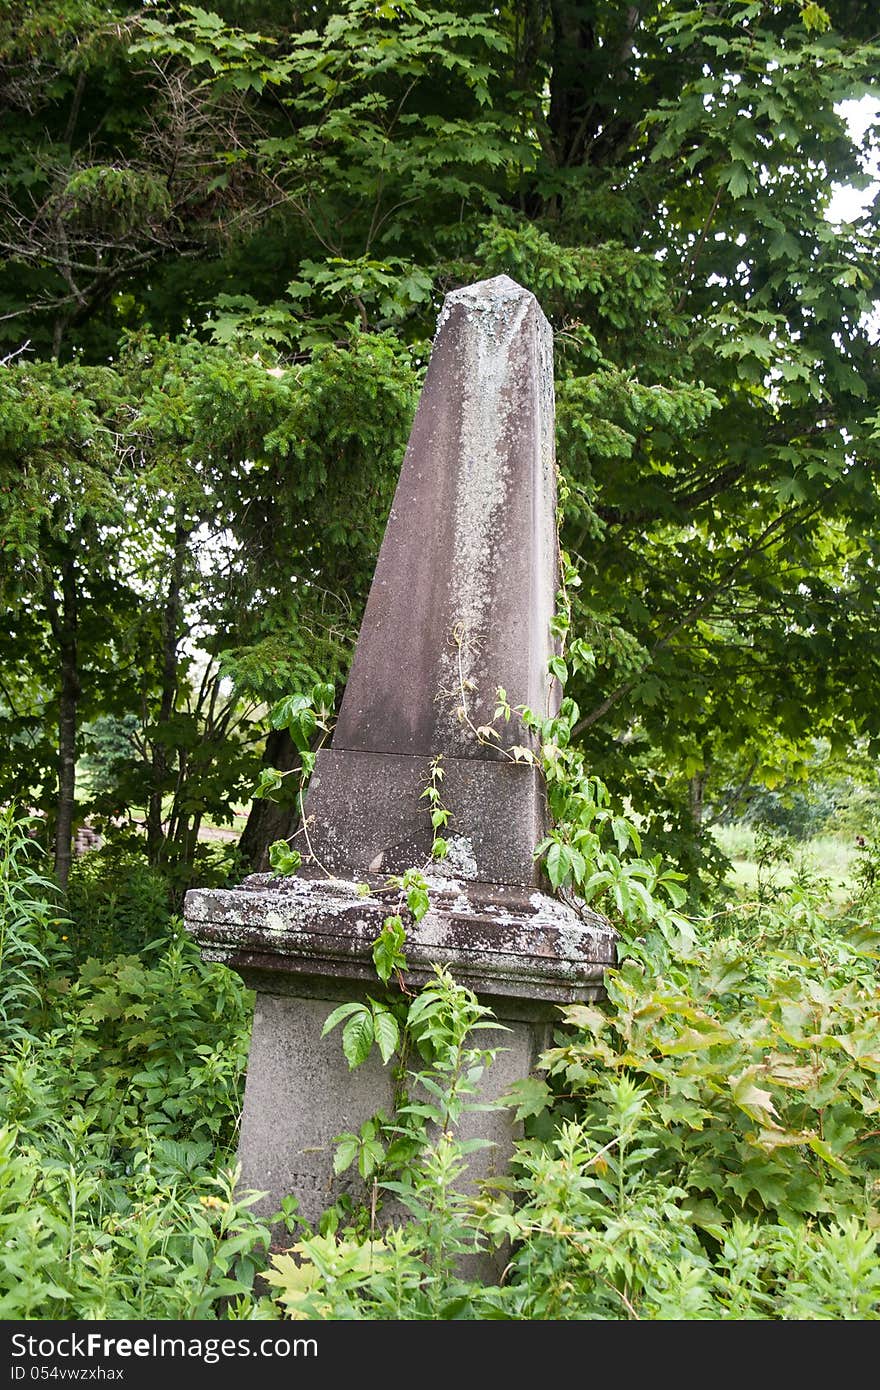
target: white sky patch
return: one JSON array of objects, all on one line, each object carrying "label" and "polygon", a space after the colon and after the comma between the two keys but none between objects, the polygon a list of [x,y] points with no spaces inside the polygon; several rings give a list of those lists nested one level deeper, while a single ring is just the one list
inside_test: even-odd
[{"label": "white sky patch", "polygon": [[871,126],[880,122],[880,99],[866,96],[859,99],[841,102],[835,109],[846,119],[852,139],[865,149],[865,172],[872,176],[872,183],[864,189],[857,189],[850,185],[835,184],[826,213],[827,219],[834,224],[851,221],[865,213],[876,196],[880,187],[880,151],[869,143],[868,131]]},{"label": "white sky patch", "polygon": [[[870,127],[880,125],[880,99],[867,96],[839,103],[836,109],[846,120],[852,138],[864,150],[864,171],[871,176],[872,182],[862,189],[840,184],[835,184],[825,215],[828,221],[837,226],[864,216],[869,210],[880,189],[880,134],[869,135]],[[880,342],[880,304],[875,304],[874,309],[863,321],[873,342]]]}]

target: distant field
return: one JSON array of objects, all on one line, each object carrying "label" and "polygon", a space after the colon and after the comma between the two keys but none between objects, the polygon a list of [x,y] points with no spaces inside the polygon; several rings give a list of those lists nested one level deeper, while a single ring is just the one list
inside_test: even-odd
[{"label": "distant field", "polygon": [[199,837],[200,841],[237,841],[245,827],[247,820],[247,811],[236,811],[232,824],[215,825],[211,817],[206,817],[205,821],[200,828]]},{"label": "distant field", "polygon": [[[811,874],[828,881],[830,898],[836,902],[843,903],[855,890],[854,868],[859,857],[854,835],[821,835],[792,846],[792,862],[787,864],[777,864],[763,871],[764,882],[772,875],[773,882],[781,887],[790,885],[797,873],[805,869]],[[759,871],[756,856],[756,835],[751,827],[737,825],[718,828],[713,832],[720,847],[733,861],[727,881],[746,897],[757,890]]]}]

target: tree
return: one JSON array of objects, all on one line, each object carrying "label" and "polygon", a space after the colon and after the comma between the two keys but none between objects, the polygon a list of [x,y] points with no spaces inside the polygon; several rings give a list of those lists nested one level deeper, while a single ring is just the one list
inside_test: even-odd
[{"label": "tree", "polygon": [[[185,425],[167,444],[168,458],[199,458],[219,503],[185,522],[233,540],[235,582],[202,606],[199,631],[242,697],[258,702],[254,736],[266,736],[265,704],[319,674],[341,682],[372,566],[412,396],[442,291],[503,270],[537,293],[555,328],[563,544],[569,556],[568,692],[580,706],[578,734],[596,768],[647,821],[649,842],[690,857],[705,804],[734,798],[739,787],[804,774],[815,737],[842,751],[860,741],[876,751],[878,375],[870,319],[878,282],[876,213],[833,227],[823,215],[836,182],[865,183],[865,154],[851,140],[838,103],[873,91],[878,57],[871,4],[582,0],[525,0],[498,11],[471,4],[346,4],[299,11],[268,1],[218,7],[118,8],[112,60],[99,76],[87,55],[88,7],[65,7],[67,28],[23,24],[3,37],[18,154],[6,181],[8,340],[103,362],[125,323],[187,339],[162,351],[187,354]],[[134,177],[158,180],[174,121],[170,91],[183,91],[204,132],[199,151],[156,212],[142,185],[118,195],[130,212],[115,222],[100,199],[77,246],[86,298],[68,301],[57,239],[82,226],[80,183],[92,199]],[[165,608],[165,644],[182,634],[187,604]],[[249,838],[254,860],[265,846],[256,811]],[[118,86],[139,94],[119,120]],[[159,73],[164,86],[154,114],[146,98]],[[280,730],[269,753],[292,760]],[[56,154],[69,130],[64,178]]]},{"label": "tree", "polygon": [[57,356],[69,336],[68,352],[82,345],[83,337],[97,336],[96,350],[105,356],[113,352],[119,329],[137,310],[124,287],[170,258],[185,262],[216,250],[226,227],[247,215],[246,178],[230,162],[227,150],[239,140],[240,103],[233,94],[214,95],[181,64],[134,60],[129,49],[142,23],[137,8],[126,4],[95,5],[91,0],[51,0],[38,6],[11,0],[0,19],[0,47],[7,114],[1,146],[6,168],[0,188],[0,241],[6,269],[0,280],[0,299],[13,334],[24,318],[32,341]]},{"label": "tree", "polygon": [[[0,380],[2,403],[0,434],[0,510],[4,554],[3,591],[9,610],[8,642],[23,664],[4,687],[5,718],[13,733],[11,758],[21,792],[47,771],[33,757],[35,749],[26,736],[36,705],[57,726],[57,790],[54,806],[55,870],[62,887],[67,882],[75,810],[76,738],[82,700],[93,709],[112,708],[124,689],[125,663],[121,656],[129,647],[133,610],[110,555],[118,548],[127,525],[113,427],[123,406],[116,389],[116,375],[111,369],[74,366],[67,371],[47,362],[35,368],[12,367]],[[115,691],[105,685],[102,656],[112,649],[118,679]],[[84,690],[84,672],[95,677]]]},{"label": "tree", "polygon": [[[143,808],[148,858],[171,869],[186,887],[203,818],[228,819],[256,781],[259,760],[252,745],[266,733],[265,706],[301,683],[343,677],[395,480],[397,459],[413,404],[410,356],[391,340],[366,336],[345,349],[326,348],[298,370],[285,371],[191,340],[167,341],[139,335],[127,341],[114,369],[18,361],[0,379],[4,392],[0,438],[0,504],[8,613],[4,650],[19,661],[1,688],[9,742],[3,770],[5,789],[52,810],[57,875],[65,882],[76,806],[75,770],[82,722],[104,714],[137,715],[127,757],[114,761],[92,805],[107,818],[126,807]],[[57,711],[57,742],[44,740],[39,760],[31,737]],[[360,525],[353,531],[342,520],[356,502]],[[278,730],[271,753],[285,757],[285,736]],[[266,849],[262,833],[253,844],[256,858]]]}]

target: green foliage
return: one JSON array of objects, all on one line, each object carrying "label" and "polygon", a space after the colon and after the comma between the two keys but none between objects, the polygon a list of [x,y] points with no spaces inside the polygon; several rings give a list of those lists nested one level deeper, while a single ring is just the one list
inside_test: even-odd
[{"label": "green foliage", "polygon": [[372,955],[377,974],[383,984],[387,984],[393,973],[406,969],[406,958],[404,952],[406,933],[402,920],[399,915],[390,915],[384,920],[382,929],[373,945]]},{"label": "green foliage", "polygon": [[54,1042],[71,1073],[65,1094],[85,1106],[120,1148],[132,1152],[159,1135],[217,1141],[228,1147],[232,1142],[238,1107],[238,1081],[247,1055],[246,995],[236,977],[222,970],[203,971],[193,945],[179,932],[164,949],[156,948],[155,964],[133,955],[120,955],[106,961],[87,960],[75,976],[57,976],[47,987],[48,1002],[59,1011]]},{"label": "green foliage", "polygon": [[[16,364],[4,369],[5,408],[0,408],[0,503],[8,563],[0,579],[13,603],[4,636],[16,666],[0,697],[0,723],[6,735],[0,766],[0,787],[51,812],[57,807],[57,729],[62,702],[93,750],[97,730],[124,726],[131,737],[90,784],[92,811],[113,819],[128,810],[147,822],[148,858],[169,867],[179,891],[192,878],[200,824],[229,820],[256,780],[260,741],[277,728],[296,744],[304,776],[311,770],[316,730],[326,729],[334,698],[328,675],[339,678],[348,667],[357,613],[351,607],[365,596],[390,494],[396,456],[389,441],[403,442],[415,378],[408,352],[376,336],[348,349],[328,348],[304,370],[286,371],[243,354],[140,336],[131,339],[113,370]],[[194,624],[206,635],[200,654],[182,651],[183,632]],[[297,714],[277,708],[290,688],[304,692]],[[356,531],[347,524],[355,495],[365,504]],[[261,788],[273,793],[280,780],[267,768]],[[380,450],[388,463],[379,482],[374,463]],[[210,532],[218,544],[203,551],[199,537]]]},{"label": "green foliage", "polygon": [[140,726],[137,716],[131,713],[120,716],[103,714],[83,728],[83,752],[82,766],[90,795],[110,800],[137,754],[136,741]]},{"label": "green foliage", "polygon": [[342,1035],[342,1049],[351,1069],[358,1067],[367,1059],[375,1043],[384,1064],[388,1062],[396,1050],[400,1035],[398,1022],[392,1010],[385,1004],[369,998],[366,1003],[352,1002],[344,1003],[333,1010],[326,1020],[322,1030],[322,1037],[326,1035],[345,1019],[346,1023]]},{"label": "green foliage", "polygon": [[270,866],[275,873],[281,875],[294,875],[302,864],[302,857],[299,851],[290,848],[285,841],[275,841],[269,847],[269,860]]},{"label": "green foliage", "polygon": [[[588,902],[621,922],[626,936],[640,926],[656,926],[670,942],[690,935],[690,922],[679,912],[689,897],[682,885],[686,876],[664,865],[659,854],[648,860],[641,856],[641,834],[634,820],[615,807],[605,783],[587,771],[582,751],[572,743],[573,728],[579,717],[579,707],[569,698],[562,699],[556,715],[542,719],[526,706],[511,707],[505,690],[498,688],[494,724],[471,728],[480,743],[500,747],[497,720],[510,721],[514,714],[540,753],[523,744],[502,749],[510,761],[531,763],[543,773],[552,828],[534,849],[553,890],[562,896],[574,894],[577,901]],[[549,659],[551,677],[563,687],[568,678],[568,663],[559,655]],[[557,636],[567,631],[568,613],[564,603],[551,624]],[[571,660],[583,662],[584,654],[576,645]],[[462,715],[470,723],[465,706]]]},{"label": "green foliage", "polygon": [[6,1319],[131,1318],[208,1318],[228,1315],[233,1299],[245,1306],[269,1241],[268,1231],[250,1213],[253,1197],[234,1190],[233,1157],[247,1049],[249,997],[232,973],[202,966],[194,947],[178,929],[161,949],[72,966],[54,889],[31,866],[35,845],[27,836],[28,823],[5,811],[0,822],[4,1026],[0,1060],[0,1213],[4,1255],[0,1276],[0,1312]]},{"label": "green foliage", "polygon": [[21,1144],[14,1129],[0,1129],[0,1153],[4,1174],[0,1200],[0,1224],[4,1232],[5,1257],[0,1282],[0,1310],[6,1319],[208,1319],[221,1315],[225,1300],[247,1298],[269,1232],[249,1212],[250,1199],[234,1195],[232,1172],[214,1177],[199,1171],[203,1192],[196,1196],[176,1175],[195,1160],[192,1151],[182,1147],[180,1156],[159,1150],[139,1154],[130,1185],[108,1181],[101,1145],[90,1144],[85,1156],[76,1153],[85,1136],[77,1123],[57,1127],[39,1148]]},{"label": "green foliage", "polygon": [[[441,860],[448,856],[448,842],[444,836],[443,832],[451,817],[451,811],[444,805],[441,788],[445,773],[441,754],[431,760],[427,785],[420,795],[420,799],[426,799],[430,810],[432,831],[432,859]],[[413,897],[408,893],[408,905],[417,922],[428,908],[427,894],[423,897]]]},{"label": "green foliage", "polygon": [[40,846],[31,836],[37,825],[34,818],[19,815],[15,807],[5,807],[0,812],[0,1025],[8,1040],[26,1036],[25,1017],[40,1000],[39,984],[49,968],[49,957],[67,936],[60,930],[67,925],[56,887],[39,873],[36,866],[42,856]]},{"label": "green foliage", "polygon": [[[266,1276],[272,1299],[254,1295],[254,1278],[266,1263],[269,1234],[234,1187],[230,1159],[238,1122],[250,1000],[231,971],[200,965],[194,947],[178,932],[165,947],[70,969],[60,939],[45,956],[42,998],[23,992],[15,999],[17,1028],[0,1058],[0,1213],[5,1253],[0,1305],[6,1317],[418,1319],[875,1319],[880,1315],[877,1096],[876,895],[872,884],[847,919],[827,919],[807,885],[693,924],[690,944],[647,925],[624,943],[604,1001],[569,1006],[539,1074],[518,1084],[509,1100],[528,1129],[507,1182],[469,1196],[461,1181],[473,1146],[457,1134],[497,1049],[475,1044],[477,1033],[498,1028],[488,1011],[442,970],[421,994],[404,1000],[405,1036],[391,1008],[376,1000],[340,1006],[326,1022],[352,1032],[345,1051],[355,1065],[374,1042],[387,1056],[406,1039],[396,1109],[337,1139],[336,1172],[354,1165],[373,1192],[372,1214],[329,1208],[316,1232],[300,1229],[290,1252],[272,1255]],[[63,925],[38,890],[18,829],[6,857],[6,902],[17,904],[19,932]],[[510,1241],[502,1284],[473,1284],[461,1271],[465,1256]],[[407,1213],[406,1224],[382,1211],[382,1193]]]},{"label": "green foliage", "polygon": [[622,946],[620,967],[607,973],[607,1003],[566,1007],[566,1025],[540,1063],[548,1079],[533,1078],[515,1088],[514,1103],[534,1135],[518,1151],[519,1174],[513,1195],[491,1204],[486,1228],[515,1242],[508,1315],[549,1318],[875,1318],[880,1316],[877,1190],[880,1156],[874,1123],[877,1100],[876,902],[866,899],[849,919],[827,919],[816,891],[798,882],[788,891],[693,925],[698,939],[674,947],[655,929]]},{"label": "green foliage", "polygon": [[[404,996],[410,993],[403,984],[402,975],[407,969],[405,950],[406,929],[400,914],[387,915],[372,947],[372,957],[378,979],[387,986],[394,975],[403,992],[389,991],[385,1002],[378,1002],[368,997],[367,1002],[343,1003],[328,1016],[321,1034],[326,1037],[344,1018],[348,1020],[342,1034],[343,1051],[352,1069],[363,1064],[375,1044],[385,1065],[400,1047],[405,1051],[414,1042],[422,1051],[426,1040],[421,1012],[425,997],[433,998],[429,989],[408,1005]],[[386,891],[397,891],[402,909],[404,904],[413,922],[419,923],[430,908],[428,885],[421,871],[410,868],[402,874],[388,877]],[[434,1002],[438,1009],[445,1008],[445,1003]]]},{"label": "green foliage", "polygon": [[[297,755],[295,764],[283,772],[272,766],[264,766],[252,795],[254,800],[286,800],[295,804],[298,811],[302,811],[304,794],[315,765],[317,752],[331,732],[335,692],[332,684],[320,682],[313,686],[310,693],[287,695],[275,703],[269,711],[269,723],[272,729],[285,731]],[[280,839],[269,846],[268,854],[270,867],[279,874],[294,874],[302,863],[302,854]]]},{"label": "green foliage", "polygon": [[171,908],[167,881],[161,873],[147,863],[141,849],[129,849],[112,843],[98,850],[92,850],[78,857],[73,865],[68,883],[67,910],[70,917],[69,935],[72,949],[79,962],[92,955],[100,959],[120,953],[137,953],[158,940],[167,940],[170,935]]},{"label": "green foliage", "polygon": [[170,211],[170,200],[166,181],[151,174],[144,175],[135,170],[99,165],[75,170],[58,196],[59,211],[73,222],[129,230],[145,217],[167,216]]}]

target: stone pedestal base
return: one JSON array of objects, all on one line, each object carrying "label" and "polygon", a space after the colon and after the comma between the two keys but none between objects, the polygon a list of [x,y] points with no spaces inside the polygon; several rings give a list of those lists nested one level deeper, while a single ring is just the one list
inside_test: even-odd
[{"label": "stone pedestal base", "polygon": [[[354,1132],[378,1110],[393,1114],[392,1064],[383,1067],[376,1051],[353,1072],[342,1054],[338,1029],[322,1039],[323,1024],[338,1000],[275,996],[259,993],[256,1003],[239,1148],[243,1187],[267,1192],[254,1209],[265,1216],[277,1211],[285,1194],[296,1195],[303,1219],[314,1224],[327,1206],[347,1191],[356,1203],[370,1203],[370,1193],[353,1168],[337,1178],[333,1173],[334,1139],[342,1132]],[[509,1031],[480,1031],[478,1046],[503,1048],[484,1074],[478,1101],[484,1104],[502,1097],[516,1080],[528,1075],[549,1040],[551,1025],[499,1019]],[[475,1150],[468,1165],[468,1188],[505,1173],[520,1127],[513,1123],[509,1108],[467,1112],[457,1132],[460,1139],[487,1139],[493,1147]]]},{"label": "stone pedestal base", "polygon": [[[615,960],[615,935],[608,921],[583,904],[573,908],[536,890],[473,880],[462,882],[439,872],[426,878],[432,905],[419,923],[413,922],[399,893],[383,879],[283,878],[257,873],[232,890],[190,890],[185,903],[185,925],[201,946],[203,959],[228,964],[259,991],[352,999],[350,981],[378,989],[371,948],[388,914],[400,914],[407,929],[405,983],[417,989],[433,977],[435,964],[448,966],[457,982],[475,991],[495,1009],[495,1000],[517,1000],[520,1017],[535,1018],[535,1007],[593,999],[601,992],[604,969]],[[555,1009],[538,1008],[541,1018],[557,1017]]]},{"label": "stone pedestal base", "polygon": [[[328,1015],[339,1002],[380,992],[372,960],[372,945],[387,915],[399,912],[407,926],[405,984],[414,991],[434,976],[434,963],[447,967],[457,982],[473,990],[508,1031],[479,1031],[474,1046],[500,1048],[495,1064],[484,1073],[477,1102],[493,1102],[530,1074],[559,1014],[556,1005],[597,998],[605,967],[613,962],[615,937],[609,923],[585,907],[577,910],[537,892],[442,877],[429,882],[432,907],[417,925],[384,884],[255,875],[235,890],[192,890],[186,897],[186,923],[206,958],[234,967],[257,992],[239,1152],[243,1187],[267,1193],[257,1209],[267,1216],[278,1209],[285,1194],[295,1195],[304,1218],[311,1223],[345,1190],[357,1201],[370,1199],[355,1175],[333,1176],[334,1137],[356,1131],[377,1111],[393,1112],[393,1072],[374,1055],[352,1072],[343,1054],[339,1032],[320,1036]],[[466,1182],[469,1190],[506,1170],[518,1132],[509,1109],[469,1111],[458,1130],[460,1139],[485,1138],[492,1144],[470,1156]],[[468,1270],[470,1277],[497,1278],[495,1262],[489,1257]]]}]

